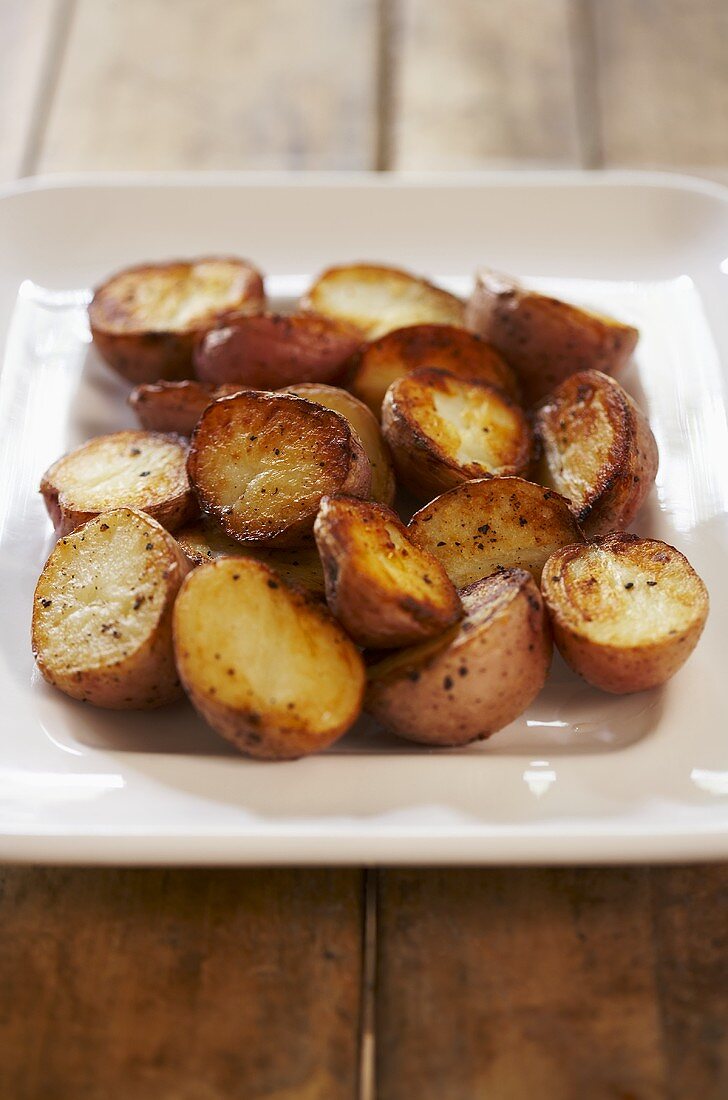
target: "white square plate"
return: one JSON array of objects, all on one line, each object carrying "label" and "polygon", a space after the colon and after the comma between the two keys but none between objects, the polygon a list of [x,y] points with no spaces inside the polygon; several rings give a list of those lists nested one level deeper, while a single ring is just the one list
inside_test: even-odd
[{"label": "white square plate", "polygon": [[[709,183],[641,174],[521,174],[461,178],[202,176],[96,178],[20,185],[0,196],[0,328],[8,333],[0,393],[0,552],[3,601],[0,623],[0,858],[134,863],[579,862],[712,858],[728,855],[728,723],[725,700],[728,613],[724,577],[728,551],[728,433],[725,398],[725,358],[728,352],[728,191]],[[657,485],[635,528],[682,548],[705,579],[712,596],[712,614],[695,656],[664,690],[616,699],[591,690],[556,661],[551,683],[525,715],[486,744],[438,753],[376,735],[364,724],[327,754],[295,763],[263,764],[236,755],[184,706],[151,715],[97,712],[51,691],[34,672],[28,639],[32,589],[50,543],[50,528],[36,490],[41,472],[54,457],[92,435],[131,423],[123,401],[125,389],[97,360],[88,343],[83,291],[112,270],[136,261],[213,252],[251,255],[269,275],[273,298],[294,295],[310,275],[329,263],[359,258],[382,259],[428,273],[446,285],[466,292],[475,266],[485,263],[640,326],[642,339],[625,383],[647,410],[662,454]]]}]

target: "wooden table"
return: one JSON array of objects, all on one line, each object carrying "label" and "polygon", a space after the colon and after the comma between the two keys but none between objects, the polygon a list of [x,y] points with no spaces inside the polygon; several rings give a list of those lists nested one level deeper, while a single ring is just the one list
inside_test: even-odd
[{"label": "wooden table", "polygon": [[[0,871],[0,1096],[9,1100],[335,1100],[378,1095],[383,1100],[602,1100],[715,1100],[728,1096],[728,871],[721,866],[610,870],[72,870],[10,867]],[[728,4],[723,0],[66,0],[0,0],[0,178],[68,170],[210,168],[438,168],[629,165],[674,168],[728,180]]]}]

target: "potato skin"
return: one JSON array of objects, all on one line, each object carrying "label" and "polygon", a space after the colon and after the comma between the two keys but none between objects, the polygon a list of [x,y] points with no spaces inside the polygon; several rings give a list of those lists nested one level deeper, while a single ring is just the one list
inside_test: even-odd
[{"label": "potato skin", "polygon": [[[665,683],[682,667],[697,645],[707,619],[709,602],[705,585],[681,553],[667,544],[622,532],[614,532],[583,546],[567,546],[555,552],[545,564],[542,579],[542,591],[551,622],[556,645],[569,666],[593,686],[612,694],[627,694],[652,689]],[[644,588],[632,580],[623,586],[641,598],[660,584],[670,583],[669,577],[654,581],[665,570],[677,570],[683,575],[678,582],[683,590],[681,603],[689,609],[675,619],[675,627],[663,622],[663,631],[653,632],[648,642],[636,638],[634,644],[611,643],[594,637],[594,623],[606,616],[622,617],[619,599],[624,593],[614,592],[612,578],[621,560],[635,561],[647,579]],[[595,548],[605,551],[616,567],[605,574],[596,575],[594,592],[581,584],[580,605],[576,605],[571,594],[578,583],[569,577],[574,563]],[[593,571],[587,581],[587,586],[595,576]]]},{"label": "potato skin", "polygon": [[361,346],[361,335],[345,323],[311,313],[283,314],[266,313],[255,316],[243,317],[203,334],[194,352],[194,372],[200,380],[218,385],[225,383],[239,383],[241,387],[271,390],[302,382],[336,382],[346,370],[348,363]]},{"label": "potato skin", "polygon": [[[173,261],[168,263],[139,265],[119,271],[97,287],[89,307],[89,320],[94,345],[108,365],[132,384],[165,380],[181,380],[193,377],[192,361],[194,349],[202,334],[224,314],[232,312],[259,312],[263,307],[265,297],[262,276],[248,261],[223,257],[204,257],[193,261]],[[171,286],[188,278],[191,272],[214,264],[232,265],[238,269],[237,293],[227,301],[224,308],[216,308],[211,304],[207,311],[181,325],[158,326],[153,317],[135,317],[135,313],[143,308],[128,298],[129,281],[142,284],[151,278],[162,278]]]},{"label": "potato skin", "polygon": [[364,348],[350,382],[351,391],[378,416],[387,390],[392,383],[405,374],[420,367],[437,367],[463,378],[480,380],[502,388],[517,403],[520,399],[520,388],[515,374],[498,352],[474,333],[453,325],[429,323],[422,323],[390,331]]},{"label": "potato skin", "polygon": [[[365,684],[362,656],[323,604],[304,592],[285,584],[271,568],[252,560],[224,558],[198,567],[186,580],[174,608],[173,635],[179,675],[192,704],[210,726],[242,752],[266,760],[292,760],[326,748],[350,728],[360,713]],[[276,654],[290,678],[291,662],[302,657],[289,649],[292,643],[303,645],[303,660],[311,664],[305,688],[306,699],[294,692],[288,702],[270,697],[269,675],[256,668],[250,650],[264,644],[273,624],[278,631]],[[250,637],[241,649],[234,630],[246,623],[250,624]],[[300,622],[300,630],[291,641],[290,614]],[[225,629],[229,618],[230,629],[218,636],[210,633],[222,625]],[[219,663],[209,648],[219,648]],[[332,678],[338,693],[332,701]]]},{"label": "potato skin", "polygon": [[559,300],[526,289],[515,279],[487,270],[476,273],[475,287],[466,311],[466,325],[491,344],[518,373],[526,403],[534,405],[566,378],[579,371],[595,369],[611,374],[617,372],[629,359],[637,345],[639,334],[635,328],[612,319],[601,317]]},{"label": "potato skin", "polygon": [[409,541],[405,527],[392,511],[376,504],[349,497],[335,496],[323,498],[314,528],[314,532],[324,570],[328,606],[356,643],[364,647],[387,648],[409,645],[440,634],[461,617],[461,606],[456,591],[439,562],[430,553],[418,549]]},{"label": "potato skin", "polygon": [[[588,537],[594,537],[629,525],[643,504],[654,483],[659,463],[657,445],[645,415],[617,381],[598,371],[585,371],[573,375],[560,385],[535,414],[534,431],[541,456],[536,478],[571,499],[576,517]],[[590,484],[585,455],[602,442],[606,431],[608,435],[606,455]],[[582,445],[575,448],[574,439]],[[573,489],[570,475],[573,468]]]},{"label": "potato skin", "polygon": [[142,428],[148,431],[190,436],[204,409],[214,400],[238,392],[239,387],[229,384],[218,386],[191,380],[176,382],[145,383],[135,387],[131,392],[127,401],[137,417]]},{"label": "potato skin", "polygon": [[530,574],[521,570],[509,570],[480,580],[460,592],[466,617],[441,638],[401,652],[370,668],[365,709],[392,732],[406,739],[434,746],[456,746],[487,738],[519,716],[542,689],[552,656],[551,636],[540,593]]},{"label": "potato skin", "polygon": [[[161,525],[144,513],[124,508],[103,513],[57,543],[46,563],[35,589],[32,620],[32,648],[39,669],[45,680],[72,698],[106,709],[153,709],[174,701],[182,695],[172,648],[172,611],[177,592],[190,567],[173,538]],[[144,536],[144,552],[149,554],[156,585],[163,590],[158,613],[142,642],[130,650],[120,648],[115,659],[99,660],[65,669],[54,659],[49,646],[49,632],[58,626],[49,621],[57,612],[58,601],[64,599],[68,576],[63,562],[69,553],[100,556],[95,578],[102,593],[104,569],[109,567],[104,558],[104,543],[118,525],[134,527]],[[75,607],[72,594],[64,603],[64,612]]]}]

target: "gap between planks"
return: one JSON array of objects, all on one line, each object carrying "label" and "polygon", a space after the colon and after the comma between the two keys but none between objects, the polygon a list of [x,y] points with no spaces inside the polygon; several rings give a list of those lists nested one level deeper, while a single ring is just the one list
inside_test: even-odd
[{"label": "gap between planks", "polygon": [[363,875],[363,905],[362,960],[359,1053],[358,1100],[376,1100],[376,999],[377,941],[377,920],[379,873],[376,868],[365,868]]},{"label": "gap between planks", "polygon": [[36,96],[30,118],[25,145],[19,167],[20,178],[35,175],[54,96],[58,83],[75,12],[76,0],[57,0],[48,41],[48,45]]}]

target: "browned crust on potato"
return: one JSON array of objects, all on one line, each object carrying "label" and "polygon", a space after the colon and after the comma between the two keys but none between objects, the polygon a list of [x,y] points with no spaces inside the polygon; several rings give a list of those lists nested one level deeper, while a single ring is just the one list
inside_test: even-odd
[{"label": "browned crust on potato", "polygon": [[362,445],[346,419],[338,413],[294,395],[247,390],[209,405],[192,434],[187,470],[203,511],[213,516],[227,534],[241,542],[254,541],[280,546],[294,546],[310,535],[322,496],[338,492],[367,497],[371,489],[371,468]]},{"label": "browned crust on potato", "polygon": [[373,340],[394,329],[422,322],[431,322],[458,325],[464,325],[465,304],[460,299],[425,279],[402,269],[382,264],[358,263],[330,267],[320,274],[301,300],[301,307],[354,325],[367,340]]},{"label": "browned crust on potato", "polygon": [[349,497],[336,496],[323,498],[313,531],[324,568],[327,602],[332,612],[358,645],[375,648],[388,648],[407,645],[435,636],[457,621],[461,613],[459,598],[445,571],[433,556],[412,544],[402,523],[392,511],[379,505]]},{"label": "browned crust on potato", "polygon": [[482,579],[460,592],[465,614],[461,623],[439,638],[402,651],[370,667],[365,709],[398,736],[425,744],[444,747],[461,745],[487,738],[519,716],[541,690],[549,668],[552,650],[551,637],[540,594],[530,574],[521,570],[510,570]]},{"label": "browned crust on potato", "polygon": [[390,450],[384,438],[378,421],[364,403],[345,390],[320,383],[302,383],[286,388],[288,392],[325,406],[345,416],[358,436],[367,454],[372,470],[371,496],[374,500],[387,506],[393,505],[396,491],[394,472]]},{"label": "browned crust on potato", "polygon": [[707,618],[709,601],[705,585],[684,556],[672,546],[659,541],[615,531],[584,546],[568,546],[553,553],[543,569],[542,588],[558,648],[569,665],[592,685],[612,693],[631,693],[661,686],[679,670],[697,645]]},{"label": "browned crust on potato", "polygon": [[388,387],[401,376],[421,367],[433,367],[446,370],[460,377],[482,381],[500,387],[515,401],[520,400],[520,389],[515,373],[496,350],[475,334],[457,326],[445,324],[423,323],[400,328],[389,332],[364,348],[350,383],[351,390],[378,416]]},{"label": "browned crust on potato", "polygon": [[586,371],[571,376],[557,388],[535,415],[534,428],[540,451],[539,479],[571,500],[577,519],[589,537],[627,526],[638,512],[654,483],[659,463],[657,446],[646,417],[618,382],[598,371]]},{"label": "browned crust on potato", "polygon": [[134,387],[127,400],[142,428],[148,431],[190,436],[203,411],[211,401],[238,392],[240,387],[230,384],[217,386],[192,380],[175,382],[147,383]]},{"label": "browned crust on potato", "polygon": [[[94,438],[56,461],[43,475],[40,488],[49,515],[59,536],[65,535],[102,512],[122,506],[145,512],[172,532],[197,515],[197,505],[186,474],[186,450],[182,442],[174,436],[142,431],[124,431]],[[110,487],[103,480],[113,474],[124,479],[123,484]],[[102,471],[101,485],[94,484]]]},{"label": "browned crust on potato", "polygon": [[363,662],[355,646],[320,601],[283,583],[274,571],[257,561],[225,558],[202,566],[189,576],[180,593],[174,611],[174,645],[180,677],[191,702],[210,725],[243,753],[269,760],[293,759],[324,749],[349,729],[360,713],[365,683]]},{"label": "browned crust on potato", "polygon": [[516,279],[486,270],[477,272],[474,290],[466,310],[466,324],[496,348],[519,375],[525,401],[534,405],[567,377],[579,371],[595,369],[611,374],[617,372],[628,360],[634,351],[639,337],[638,329],[525,288]]},{"label": "browned crust on potato", "polygon": [[224,326],[212,329],[201,337],[194,354],[195,374],[203,381],[219,384],[226,382],[239,383],[247,388],[274,389],[301,382],[335,382],[343,375],[349,362],[362,344],[361,334],[347,324],[327,317],[302,312],[288,315],[269,313],[240,318]]},{"label": "browned crust on potato", "polygon": [[[192,362],[193,351],[202,334],[228,313],[260,312],[265,300],[262,276],[248,261],[227,257],[204,257],[194,260],[132,266],[118,272],[97,287],[89,307],[89,319],[94,345],[108,364],[123,377],[133,384],[163,380],[180,380],[193,377]],[[191,309],[175,318],[163,303],[176,295],[183,301],[186,287],[195,281],[211,283],[215,264],[220,272],[227,268],[231,274],[229,293],[216,293],[208,286],[208,308]]]},{"label": "browned crust on potato", "polygon": [[[38,668],[49,683],[73,698],[107,709],[152,709],[171,702],[183,694],[175,666],[172,644],[172,610],[175,598],[189,565],[172,537],[149,515],[124,507],[101,514],[55,544],[36,586],[33,603],[32,645]],[[114,601],[105,600],[105,591],[119,586],[119,571],[129,572],[129,589]],[[124,527],[128,536],[121,553],[113,550],[115,538]],[[94,587],[96,598],[89,602],[88,587]]]},{"label": "browned crust on potato", "polygon": [[464,379],[438,369],[418,368],[394,382],[387,392],[382,410],[383,433],[391,449],[397,476],[408,490],[420,499],[440,493],[461,482],[490,475],[517,475],[525,472],[531,458],[531,432],[525,414],[504,392],[486,383]]},{"label": "browned crust on potato", "polygon": [[557,547],[585,541],[567,500],[555,491],[517,477],[494,477],[466,482],[455,487],[426,505],[413,516],[408,527],[409,536],[415,544],[427,550],[439,560],[456,586],[463,587],[495,572],[511,568],[527,569],[539,582],[544,562]]}]

